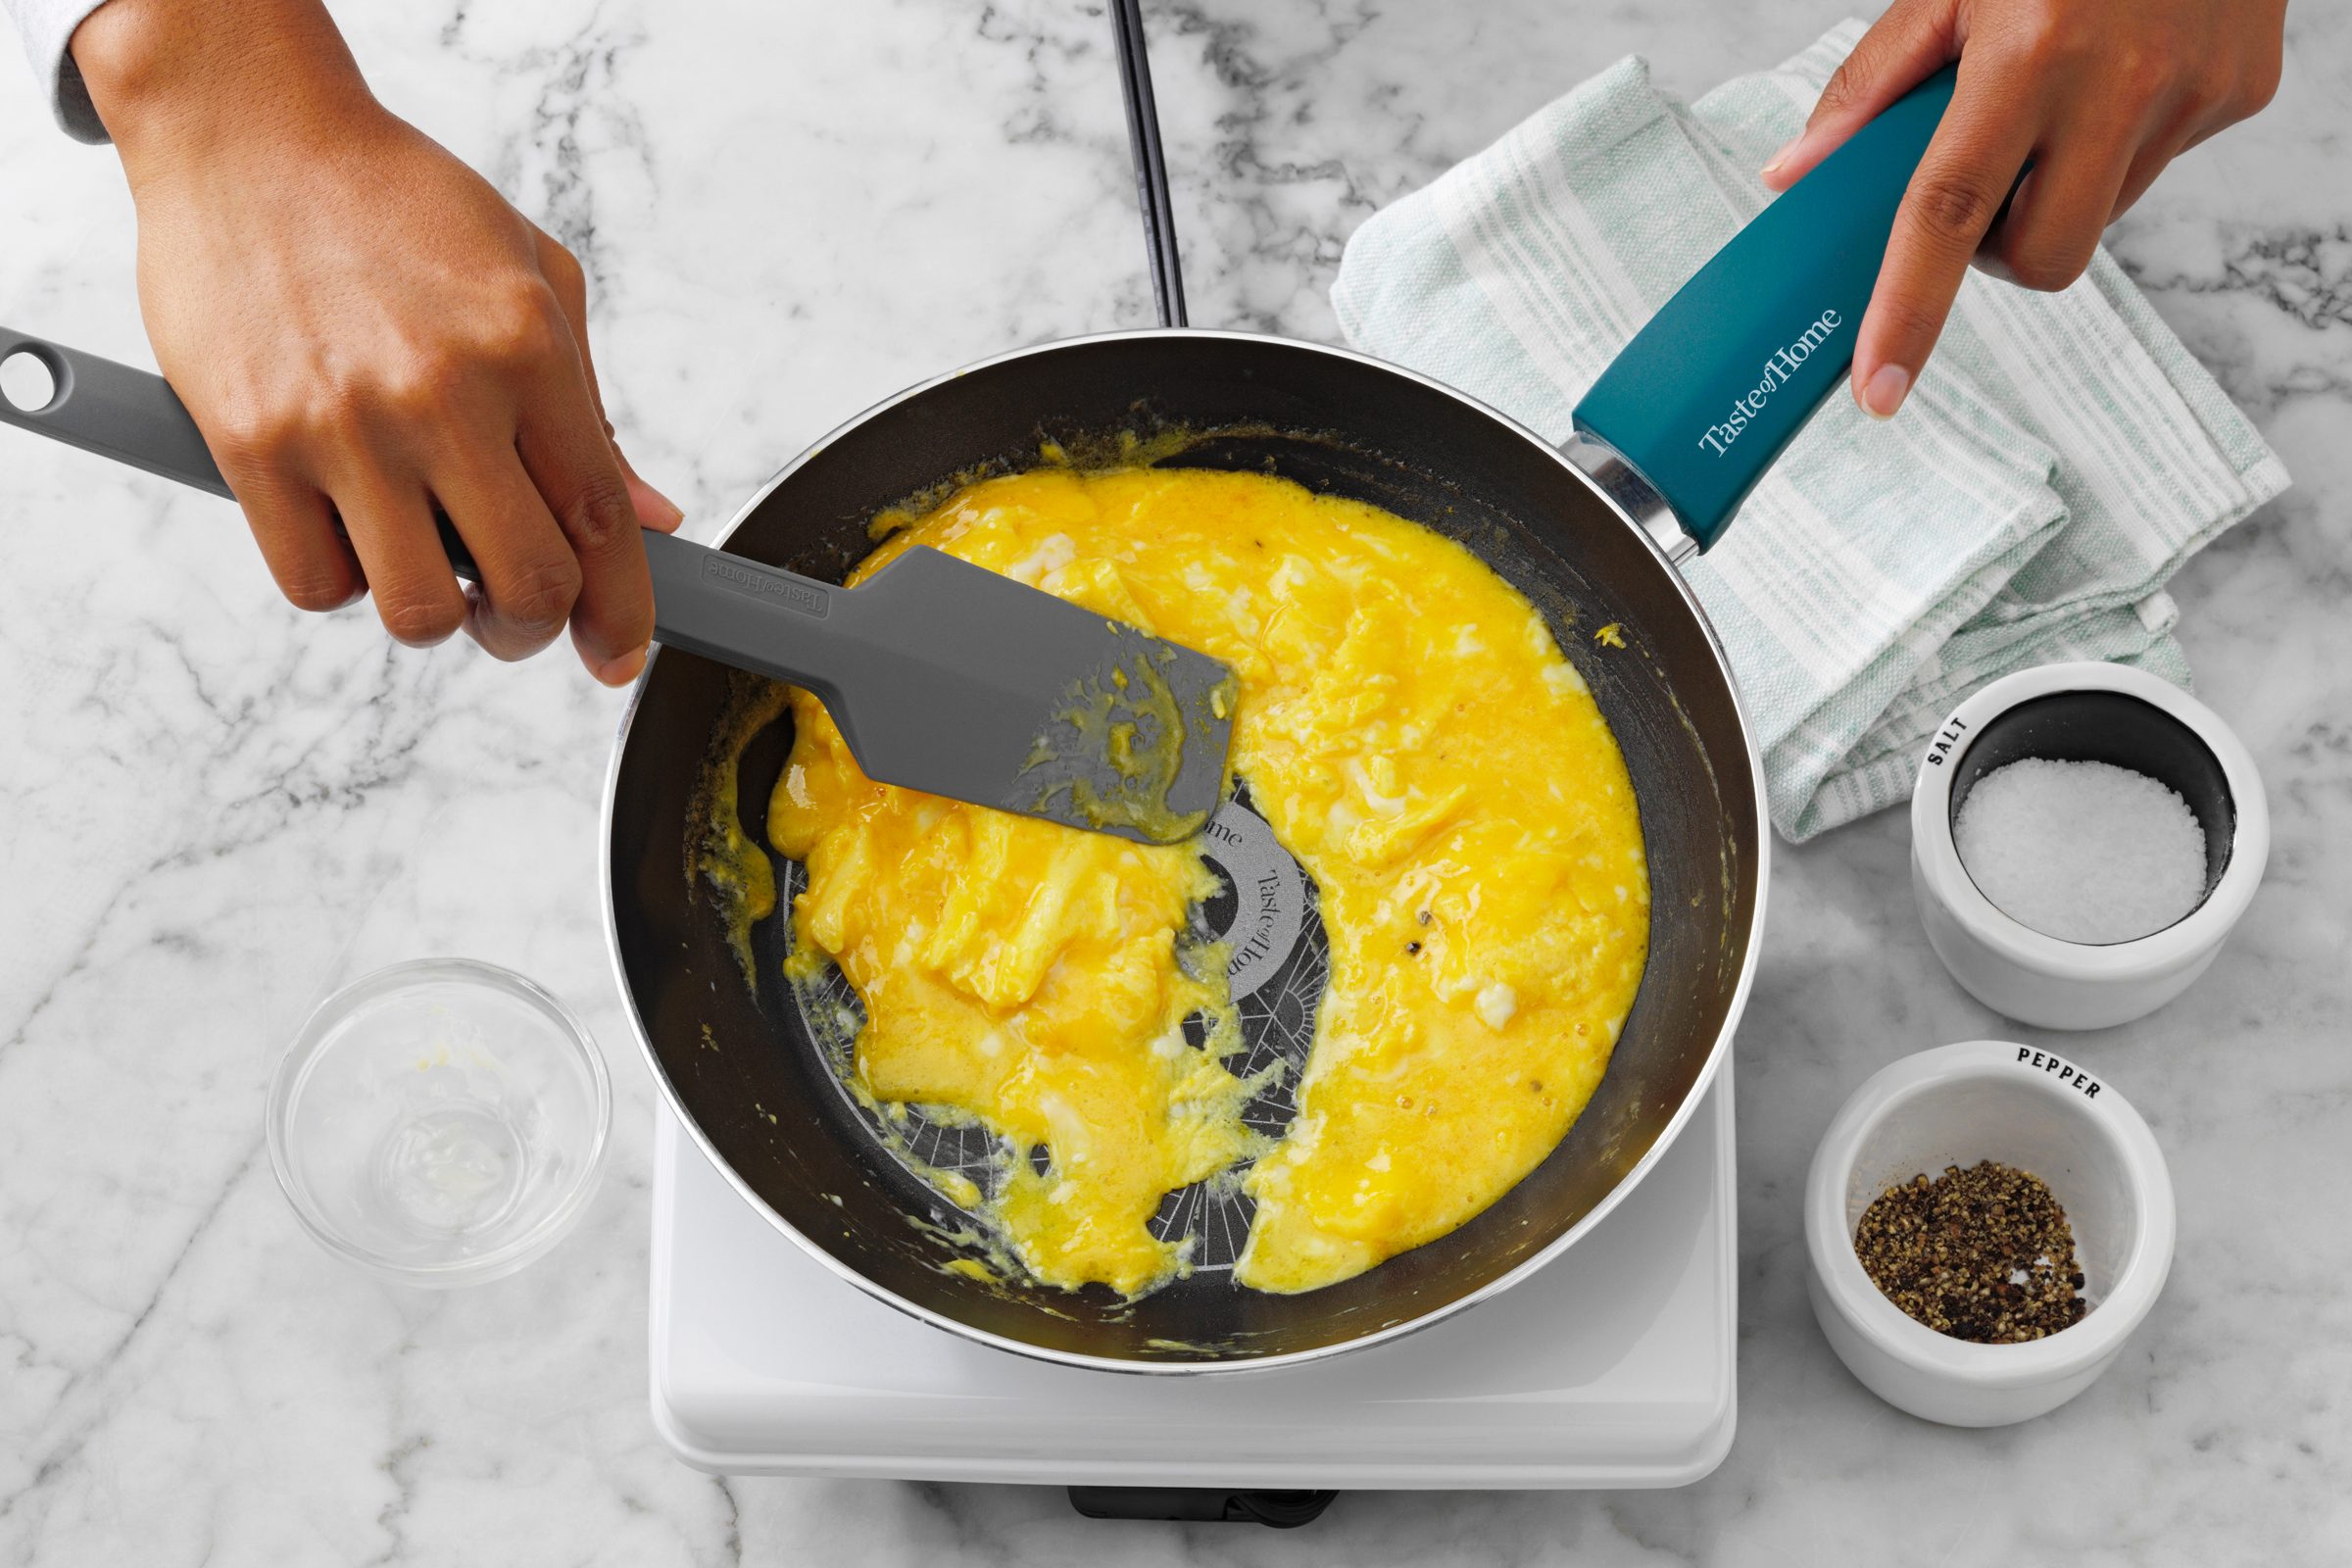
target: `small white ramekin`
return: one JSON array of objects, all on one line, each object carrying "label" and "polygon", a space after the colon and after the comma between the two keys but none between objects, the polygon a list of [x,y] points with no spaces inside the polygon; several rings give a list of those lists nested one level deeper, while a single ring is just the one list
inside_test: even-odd
[{"label": "small white ramekin", "polygon": [[[2176,1221],[2173,1192],[2163,1156],[2143,1119],[2099,1076],[2047,1051],[2008,1042],[1973,1041],[1919,1053],[1891,1064],[1868,1080],[1838,1111],[1817,1150],[1807,1181],[1804,1214],[1812,1309],[1835,1351],[1860,1381],[1888,1402],[1921,1418],[1956,1426],[2001,1426],[2042,1414],[2080,1394],[2109,1366],[2158,1298],[2173,1256]],[[2079,1322],[2042,1340],[2013,1345],[1974,1344],[1944,1336],[1911,1319],[1875,1286],[1857,1258],[1852,1238],[1865,1208],[1890,1185],[1984,1158],[2029,1171],[2047,1184],[2070,1219],[2089,1308]]]},{"label": "small white ramekin", "polygon": [[[1934,737],[1923,759],[1911,808],[1913,880],[1916,899],[1932,947],[1956,980],[1979,1001],[2006,1016],[2045,1028],[2078,1030],[2109,1027],[2142,1016],[2179,995],[2209,966],[2253,897],[2267,863],[2271,830],[2260,777],[2245,746],[2209,708],[2158,677],[2119,664],[2087,661],[2038,666],[1993,681],[1959,705]],[[2155,710],[2146,722],[2161,725],[2168,716],[2200,740],[2226,782],[2231,821],[2205,827],[2229,834],[2224,866],[2198,907],[2175,925],[2138,940],[2107,945],[2074,944],[2029,928],[1992,906],[1962,866],[1952,832],[1953,791],[1976,741],[2012,710],[2040,699],[2096,691],[2120,694]]]}]

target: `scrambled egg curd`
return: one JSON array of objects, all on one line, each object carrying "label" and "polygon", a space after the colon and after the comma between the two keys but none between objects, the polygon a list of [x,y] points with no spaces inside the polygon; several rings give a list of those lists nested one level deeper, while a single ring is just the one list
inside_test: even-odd
[{"label": "scrambled egg curd", "polygon": [[[1218,889],[1198,841],[1156,849],[868,782],[816,700],[794,692],[795,747],[769,808],[769,841],[809,869],[794,907],[795,966],[837,962],[867,1008],[856,1054],[864,1093],[978,1117],[1014,1151],[986,1211],[1023,1266],[1045,1282],[1142,1294],[1183,1271],[1181,1249],[1149,1229],[1165,1194],[1244,1165],[1256,1215],[1235,1277],[1257,1290],[1300,1293],[1338,1282],[1464,1224],[1517,1183],[1557,1144],[1598,1084],[1644,969],[1648,892],[1636,801],[1625,763],[1592,697],[1530,604],[1462,547],[1390,514],[1264,475],[1205,470],[1051,468],[975,483],[891,536],[858,570],[862,578],[907,546],[925,543],[1227,662],[1240,681],[1231,762],[1276,836],[1319,885],[1331,971],[1292,1127],[1278,1143],[1248,1130],[1240,1113],[1260,1087],[1228,1068],[1238,1047],[1221,952],[1190,943],[1187,911]],[[1187,1043],[1186,1019],[1206,1018],[1205,1045]]]}]

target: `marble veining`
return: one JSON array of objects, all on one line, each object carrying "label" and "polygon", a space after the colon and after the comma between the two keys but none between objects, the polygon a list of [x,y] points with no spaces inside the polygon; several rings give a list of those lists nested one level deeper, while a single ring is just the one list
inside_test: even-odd
[{"label": "marble veining", "polygon": [[[1846,1090],[1890,1055],[1953,1039],[2025,1033],[1979,1008],[1935,964],[1910,906],[1903,818],[1890,812],[1778,856],[1765,964],[1740,1044],[1742,1292],[1740,1440],[1713,1478],[1671,1494],[1351,1495],[1305,1532],[1088,1524],[1052,1490],[710,1479],[676,1464],[645,1413],[646,1204],[652,1098],[601,951],[594,839],[602,772],[619,705],[557,656],[506,668],[458,644],[423,655],[389,648],[365,611],[309,618],[282,606],[235,517],[218,502],[0,431],[0,1561],[50,1564],[1009,1562],[1592,1563],[2329,1561],[2352,1544],[2352,1197],[2342,1155],[2352,1100],[2352,13],[2297,6],[2278,103],[2182,161],[2109,236],[2115,253],[2281,454],[2299,485],[2190,564],[2174,585],[2201,693],[2239,728],[2266,771],[2278,837],[2268,883],[2213,972],[2156,1018],[2066,1044],[2141,1106],[2171,1160],[2180,1201],[2180,1255],[2164,1299],[2111,1376],[2058,1415],[2002,1433],[1941,1431],[1882,1407],[1835,1363],[1804,1308],[1797,1196],[1813,1143]],[[1031,1],[428,0],[338,10],[381,96],[473,163],[586,262],[606,401],[633,458],[708,532],[772,470],[839,419],[919,376],[1010,345],[1150,319],[1119,105],[1100,7]],[[1350,229],[1584,75],[1634,50],[1685,95],[1799,48],[1844,10],[1830,0],[1606,5],[1541,0],[1184,0],[1148,5],[1195,322],[1333,338],[1327,288]],[[618,1146],[609,1181],[576,1236],[523,1276],[455,1297],[403,1295],[341,1268],[300,1234],[274,1189],[260,1136],[261,1092],[275,1054],[318,996],[376,963],[446,951],[515,965],[581,1010],[614,1066]],[[141,364],[129,206],[110,155],[57,136],[21,66],[0,67],[0,319]]]}]

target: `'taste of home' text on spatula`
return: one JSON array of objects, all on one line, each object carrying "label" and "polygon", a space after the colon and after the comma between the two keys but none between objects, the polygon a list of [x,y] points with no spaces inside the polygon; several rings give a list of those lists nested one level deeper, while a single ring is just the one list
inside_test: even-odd
[{"label": "'taste of home' text on spatula", "polygon": [[[1221,796],[1236,686],[1225,664],[926,547],[907,549],[857,588],[842,588],[650,530],[645,536],[660,642],[807,689],[824,703],[863,771],[874,780],[1150,843],[1176,843],[1203,827]],[[18,409],[0,393],[0,420],[225,497],[231,495],[193,421],[161,377],[0,327],[0,361],[26,352],[44,364],[57,390],[42,409]],[[459,575],[474,576],[463,545],[444,521],[442,535]]]}]

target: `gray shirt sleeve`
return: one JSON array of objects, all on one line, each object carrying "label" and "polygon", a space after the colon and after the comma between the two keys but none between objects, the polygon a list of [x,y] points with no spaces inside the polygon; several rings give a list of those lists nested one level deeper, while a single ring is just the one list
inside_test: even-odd
[{"label": "gray shirt sleeve", "polygon": [[110,138],[91,102],[81,75],[67,48],[74,28],[105,0],[0,0],[15,21],[38,80],[50,98],[57,121],[69,134],[83,142],[102,143]]}]

